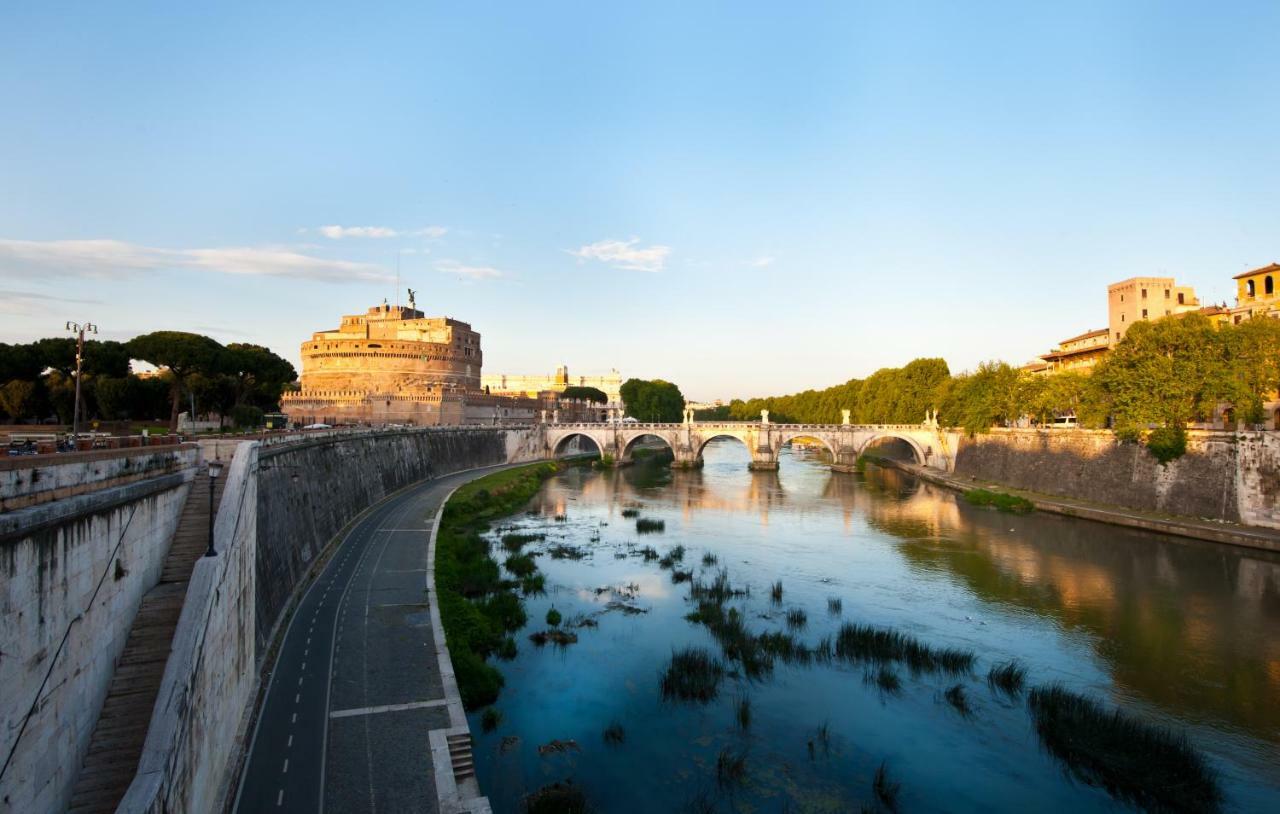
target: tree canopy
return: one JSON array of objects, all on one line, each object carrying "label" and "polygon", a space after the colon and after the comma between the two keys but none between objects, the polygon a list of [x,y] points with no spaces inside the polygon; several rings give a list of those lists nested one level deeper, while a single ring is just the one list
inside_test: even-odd
[{"label": "tree canopy", "polygon": [[661,380],[643,380],[632,378],[623,383],[621,387],[621,395],[628,415],[640,421],[672,423],[681,421],[685,400],[679,388],[675,384]]},{"label": "tree canopy", "polygon": [[597,388],[588,386],[569,386],[561,393],[561,397],[567,400],[576,400],[602,404],[608,403],[608,396],[601,390]]}]

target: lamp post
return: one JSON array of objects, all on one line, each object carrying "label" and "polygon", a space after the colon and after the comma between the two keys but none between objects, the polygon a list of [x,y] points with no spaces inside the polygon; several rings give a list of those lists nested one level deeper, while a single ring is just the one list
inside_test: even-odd
[{"label": "lamp post", "polygon": [[208,538],[208,546],[205,556],[212,557],[217,555],[214,545],[215,493],[216,480],[221,473],[222,465],[220,461],[210,461],[208,465],[209,489],[209,515]]},{"label": "lamp post", "polygon": [[98,330],[96,325],[87,322],[82,324],[69,321],[65,323],[67,330],[77,334],[75,390],[75,402],[73,408],[73,430],[72,435],[73,439],[78,438],[78,422],[81,400],[81,375],[85,333],[88,332],[96,334]]}]

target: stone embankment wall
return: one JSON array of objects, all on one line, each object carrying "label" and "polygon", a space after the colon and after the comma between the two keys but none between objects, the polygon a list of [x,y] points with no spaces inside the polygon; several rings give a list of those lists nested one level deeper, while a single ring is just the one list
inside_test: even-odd
[{"label": "stone embankment wall", "polygon": [[[170,540],[183,508],[199,451],[192,446],[153,452],[67,455],[39,456],[3,462],[5,496],[27,507],[0,513],[0,759],[5,760],[0,782],[0,812],[56,811],[64,808],[142,596],[158,582]],[[42,496],[71,489],[55,501]]]},{"label": "stone embankment wall", "polygon": [[227,480],[214,528],[215,557],[203,557],[194,566],[135,778],[119,807],[118,812],[176,812],[212,810],[212,802],[222,798],[228,770],[236,761],[236,740],[258,682],[254,649],[256,525],[258,482],[254,473],[258,464],[258,443],[240,443],[225,476]]},{"label": "stone embankment wall", "polygon": [[257,586],[257,651],[260,657],[282,612],[302,576],[331,539],[355,517],[396,490],[421,480],[471,468],[535,459],[541,446],[531,440],[535,430],[441,428],[429,430],[388,432],[294,444],[263,451],[259,471]]},{"label": "stone embankment wall", "polygon": [[957,455],[956,476],[971,476],[1041,493],[1158,512],[1280,528],[1280,432],[1190,431],[1186,455],[1163,466],[1142,445],[1120,442],[1110,431],[996,429],[989,433],[963,439]]},{"label": "stone embankment wall", "polygon": [[392,492],[416,482],[462,470],[542,457],[543,443],[537,428],[433,428],[299,437],[269,443],[216,441],[205,444],[206,458],[231,459],[226,490],[216,518],[215,541],[219,556],[199,562],[192,578],[155,708],[138,773],[118,811],[130,813],[219,810],[232,794],[231,783],[257,687],[258,667],[274,630],[309,567],[326,546],[353,518]]}]

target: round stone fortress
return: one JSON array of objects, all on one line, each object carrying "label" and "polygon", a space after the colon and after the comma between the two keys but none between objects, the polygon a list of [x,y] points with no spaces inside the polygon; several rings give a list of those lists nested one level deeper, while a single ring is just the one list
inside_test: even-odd
[{"label": "round stone fortress", "polygon": [[317,332],[301,346],[302,371],[300,381],[303,393],[343,392],[353,391],[386,394],[440,390],[479,391],[481,384],[482,357],[479,334],[466,323],[444,317],[425,317],[423,313],[411,307],[384,304],[367,309],[367,313],[343,316],[339,329]]}]

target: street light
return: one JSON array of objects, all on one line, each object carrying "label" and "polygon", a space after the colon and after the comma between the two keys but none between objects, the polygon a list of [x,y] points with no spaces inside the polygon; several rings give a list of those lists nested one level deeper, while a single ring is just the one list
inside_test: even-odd
[{"label": "street light", "polygon": [[78,333],[76,353],[76,374],[75,401],[73,409],[73,430],[72,435],[73,439],[78,438],[78,422],[81,400],[81,374],[85,332],[97,334],[98,330],[96,325],[87,322],[83,324],[67,321],[66,328],[69,332]]},{"label": "street light", "polygon": [[215,460],[208,463],[209,490],[209,513],[208,546],[205,556],[212,557],[217,555],[214,545],[215,495],[216,480],[221,473],[222,467],[221,462]]}]

